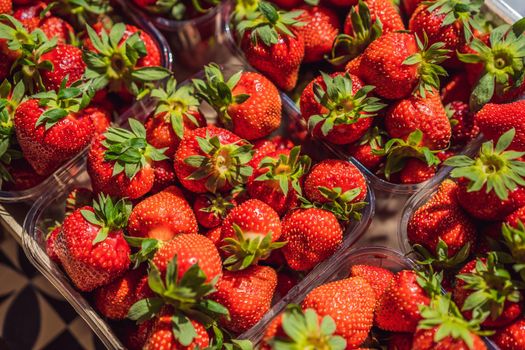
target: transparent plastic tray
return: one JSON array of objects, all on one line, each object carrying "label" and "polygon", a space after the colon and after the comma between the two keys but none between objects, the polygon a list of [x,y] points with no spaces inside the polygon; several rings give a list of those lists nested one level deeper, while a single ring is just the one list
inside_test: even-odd
[{"label": "transparent plastic tray", "polygon": [[[83,158],[85,150],[60,166],[57,170],[41,183],[29,189],[17,191],[12,191],[0,190],[0,202],[30,202],[41,195],[51,186],[65,176],[74,176],[78,171],[78,160]],[[149,34],[154,40],[158,46],[161,52],[161,62],[162,66],[168,69],[172,70],[173,60],[172,53],[166,40],[162,34],[146,19],[132,12],[126,10],[125,0],[116,1],[123,11],[118,12],[126,15],[126,22],[134,24]],[[139,115],[148,111],[150,107],[146,100],[140,102],[136,102],[127,109],[115,122],[118,123],[121,119],[125,119],[129,116],[135,115]]]},{"label": "transparent plastic tray", "polygon": [[[85,162],[79,160],[75,166],[77,170],[73,176],[67,175],[58,178],[56,184],[40,197],[31,208],[24,221],[24,231],[22,243],[25,252],[32,264],[49,280],[84,319],[107,347],[113,349],[121,349],[122,345],[104,319],[92,308],[83,295],[75,289],[62,269],[49,259],[45,250],[45,243],[46,229],[56,221],[62,222],[64,218],[64,203],[69,191],[78,186],[91,188],[89,177],[85,169]],[[333,261],[340,254],[353,246],[366,231],[372,220],[375,206],[373,191],[368,187],[368,194],[365,201],[369,203],[362,211],[362,220],[349,224],[346,229],[343,244],[334,255],[314,268],[303,280],[307,281],[317,280],[322,271],[330,270],[329,266],[333,266]],[[283,95],[283,122],[276,134],[285,134],[289,125],[304,125],[303,121],[292,107],[290,99]],[[315,160],[334,157],[321,143],[309,141],[305,150]],[[243,67],[230,66],[223,70],[226,76]],[[283,305],[283,301],[277,301],[269,313],[275,313]],[[147,117],[147,113],[133,117],[143,120]],[[208,120],[212,117],[206,113],[206,106],[202,106]]]}]

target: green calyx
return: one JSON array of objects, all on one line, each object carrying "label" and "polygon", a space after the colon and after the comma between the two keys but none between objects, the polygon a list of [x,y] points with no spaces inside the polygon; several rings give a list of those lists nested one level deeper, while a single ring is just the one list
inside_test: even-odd
[{"label": "green calyx", "polygon": [[414,94],[418,94],[425,99],[426,95],[426,92],[431,92],[439,89],[440,85],[440,76],[446,76],[448,75],[445,69],[439,65],[447,59],[449,58],[450,50],[444,49],[445,44],[440,41],[429,46],[428,38],[425,32],[423,43],[416,34],[415,37],[419,51],[419,52],[408,57],[403,63],[405,65],[418,65],[418,71],[419,81],[414,91]]},{"label": "green calyx", "polygon": [[357,12],[354,6],[350,10],[350,16],[353,32],[352,34],[339,34],[334,41],[330,55],[326,58],[328,62],[335,66],[339,66],[345,64],[360,55],[368,46],[372,42],[382,35],[382,24],[379,18],[372,22],[369,7],[364,1],[360,0],[357,7]]},{"label": "green calyx", "polygon": [[328,110],[328,114],[314,115],[309,118],[308,123],[309,129],[313,130],[318,124],[322,122],[321,131],[324,136],[327,136],[334,126],[343,125],[348,125],[356,123],[363,118],[369,118],[375,116],[379,110],[383,109],[386,105],[380,102],[379,98],[367,96],[376,87],[370,86],[366,86],[353,93],[353,82],[348,72],[344,76],[340,75],[333,77],[321,72],[326,89],[318,84],[314,84],[313,88],[316,101]]},{"label": "green calyx", "polygon": [[258,5],[261,0],[235,0],[235,7],[233,11],[232,22],[236,25],[249,16],[247,15],[257,11]]},{"label": "green calyx", "polygon": [[6,40],[8,49],[18,53],[18,57],[13,64],[11,68],[12,79],[15,84],[21,81],[23,82],[26,92],[33,93],[40,90],[45,90],[41,75],[41,71],[53,71],[53,64],[47,60],[40,60],[41,56],[55,48],[57,44],[57,38],[52,38],[48,39],[42,30],[38,28],[29,33],[20,22],[13,17],[2,13],[0,16],[0,39]]},{"label": "green calyx", "polygon": [[145,45],[138,32],[134,33],[124,40],[123,40],[126,29],[125,23],[118,23],[113,25],[109,33],[103,28],[99,36],[94,29],[89,26],[86,27],[89,38],[95,50],[85,50],[83,54],[83,58],[86,63],[85,79],[88,79],[95,90],[99,90],[108,87],[110,92],[120,92],[124,87],[131,93],[136,96],[141,94],[147,84],[159,81],[169,76],[170,72],[166,69],[162,67],[137,67],[137,63],[139,59],[145,57],[148,53]]},{"label": "green calyx", "polygon": [[517,226],[515,227],[504,223],[502,226],[502,235],[504,243],[508,248],[510,252],[509,262],[513,264],[513,269],[519,274],[523,281],[525,281],[525,226],[521,220],[518,220]]},{"label": "green calyx", "polygon": [[421,270],[415,271],[416,275],[416,281],[421,288],[425,291],[428,297],[432,299],[442,294],[443,271],[437,273],[433,272],[433,268],[426,270]]},{"label": "green calyx", "polygon": [[194,88],[190,85],[184,85],[177,88],[177,81],[172,77],[169,78],[164,88],[155,88],[151,90],[150,95],[155,101],[156,105],[155,114],[165,114],[166,121],[170,122],[175,133],[181,140],[184,135],[184,122],[185,118],[198,127],[199,123],[190,112],[198,110],[199,102],[194,95]]},{"label": "green calyx", "polygon": [[493,191],[502,200],[508,199],[508,194],[519,186],[525,186],[525,163],[519,160],[525,153],[507,150],[513,140],[516,130],[512,128],[501,136],[497,143],[495,149],[492,141],[484,142],[477,157],[473,159],[465,155],[454,156],[446,160],[444,164],[455,168],[451,172],[451,177],[456,178],[465,178],[469,180],[468,187],[468,192],[475,192],[480,191],[484,185],[486,193]]},{"label": "green calyx", "polygon": [[418,325],[418,329],[433,329],[438,327],[433,339],[436,344],[448,337],[455,339],[462,340],[470,349],[475,350],[473,335],[479,333],[479,324],[476,320],[472,321],[465,320],[458,308],[452,300],[450,294],[440,295],[431,300],[430,305],[420,305],[420,311],[422,318]]},{"label": "green calyx", "polygon": [[416,262],[421,265],[428,265],[436,269],[448,269],[455,268],[463,264],[470,255],[471,247],[470,243],[465,244],[455,255],[451,256],[450,257],[448,245],[440,237],[435,252],[431,252],[421,245],[417,244],[413,245],[414,251],[424,258]]},{"label": "green calyx", "polygon": [[485,321],[489,316],[494,320],[498,318],[502,313],[504,309],[506,301],[517,303],[522,299],[519,289],[521,287],[519,283],[513,280],[511,275],[497,260],[497,255],[490,252],[485,262],[480,259],[476,261],[475,269],[472,273],[468,273],[457,275],[457,278],[465,282],[464,289],[472,291],[465,301],[462,310],[472,310],[473,316],[481,322]]},{"label": "green calyx", "polygon": [[100,229],[92,243],[94,245],[105,240],[110,232],[112,231],[124,229],[127,225],[128,219],[132,209],[131,203],[125,199],[121,199],[115,202],[111,197],[100,193],[98,200],[93,200],[93,211],[89,210],[81,210],[81,214],[85,220],[92,224],[100,227]]},{"label": "green calyx", "polygon": [[284,154],[280,154],[278,158],[267,157],[263,158],[259,164],[259,169],[267,169],[268,171],[256,178],[255,181],[274,181],[279,183],[279,187],[283,194],[287,196],[291,186],[294,191],[299,195],[303,194],[300,184],[300,180],[309,170],[311,166],[311,158],[306,155],[300,155],[301,149],[300,145],[291,149],[289,155]]},{"label": "green calyx", "polygon": [[396,138],[390,139],[383,148],[378,150],[372,149],[372,153],[381,156],[386,156],[386,161],[383,170],[386,179],[389,180],[392,174],[400,172],[405,166],[408,159],[415,158],[424,162],[429,166],[436,166],[440,164],[440,160],[436,155],[440,150],[431,150],[427,147],[421,145],[423,133],[418,129],[408,135],[406,141],[402,139]]},{"label": "green calyx", "polygon": [[44,107],[46,109],[37,120],[35,127],[42,125],[44,125],[46,130],[50,129],[52,127],[58,122],[69,115],[77,113],[81,111],[88,106],[94,93],[89,86],[79,81],[66,88],[67,76],[61,83],[60,89],[56,92],[52,90],[50,91],[38,93],[32,96],[32,98],[37,99],[40,107]]},{"label": "green calyx", "polygon": [[227,253],[231,254],[223,263],[226,269],[234,271],[243,270],[258,263],[258,261],[267,259],[273,250],[282,248],[288,242],[272,242],[272,231],[264,235],[260,234],[247,236],[238,225],[233,224],[233,229],[236,236],[235,238],[228,237],[223,240],[224,245],[220,248]]},{"label": "green calyx", "polygon": [[475,18],[479,13],[484,1],[482,0],[439,0],[437,1],[431,1],[427,2],[428,7],[427,10],[430,14],[435,12],[438,15],[445,15],[441,26],[449,26],[459,21],[463,24],[466,40],[469,41],[472,37],[472,28],[481,29]]},{"label": "green calyx", "polygon": [[242,71],[237,72],[226,81],[223,75],[220,67],[217,64],[213,63],[204,67],[205,76],[205,80],[195,79],[192,81],[195,88],[197,98],[210,104],[216,111],[221,122],[226,128],[231,129],[232,127],[232,119],[228,114],[228,107],[233,104],[242,104],[251,96],[247,94],[239,94],[234,96],[232,91],[240,80],[243,73]]},{"label": "green calyx", "polygon": [[100,20],[100,16],[110,13],[113,10],[111,6],[110,1],[106,0],[58,0],[51,4],[54,4],[52,12],[57,13],[61,16],[65,16],[72,17],[74,23],[83,28],[90,23],[94,23],[98,20]]},{"label": "green calyx", "polygon": [[229,317],[229,312],[224,306],[207,298],[211,294],[216,291],[215,286],[219,277],[215,277],[211,282],[207,283],[207,277],[198,264],[192,265],[183,275],[179,277],[179,268],[176,255],[168,264],[164,280],[163,280],[160,272],[154,264],[150,264],[150,268],[148,276],[148,285],[156,296],[141,300],[132,305],[128,313],[128,318],[140,323],[150,319],[159,314],[162,308],[167,305],[173,310],[172,323],[173,335],[181,345],[186,346],[191,345],[197,334],[190,320],[194,320],[201,323],[207,328],[214,327],[220,317]]},{"label": "green calyx", "polygon": [[374,127],[368,130],[363,137],[359,140],[358,145],[370,145],[372,150],[378,150],[383,149],[384,145],[384,139],[388,136],[386,132],[379,129],[376,125]]},{"label": "green calyx", "polygon": [[197,137],[196,139],[202,151],[207,156],[197,155],[187,157],[184,161],[187,165],[197,169],[185,179],[199,181],[197,180],[207,179],[205,185],[207,190],[214,193],[221,189],[227,184],[233,187],[246,183],[248,179],[253,173],[253,168],[248,164],[253,155],[252,145],[248,143],[240,145],[239,142],[223,145],[217,136],[211,137],[208,134],[205,138]]},{"label": "green calyx", "polygon": [[271,3],[264,1],[260,1],[255,11],[246,14],[246,19],[242,20],[237,26],[237,30],[241,39],[246,31],[250,31],[250,37],[254,45],[257,45],[260,39],[264,45],[269,46],[277,44],[280,36],[290,37],[295,38],[295,34],[291,30],[292,27],[304,26],[306,24],[297,19],[303,12],[302,10],[286,12],[277,10]]},{"label": "green calyx", "polygon": [[134,269],[138,268],[141,264],[152,259],[159,248],[162,246],[163,242],[159,240],[152,238],[148,238],[128,236],[123,236],[130,247],[138,248],[137,252],[130,255],[130,259],[134,264]]},{"label": "green calyx", "polygon": [[502,25],[492,30],[490,34],[490,45],[486,44],[478,38],[472,40],[469,47],[476,53],[468,54],[464,54],[458,53],[459,59],[465,63],[476,64],[480,63],[483,64],[484,69],[479,80],[473,90],[470,97],[470,106],[473,111],[478,111],[485,104],[491,101],[494,95],[501,95],[522,85],[525,78],[525,36],[520,33],[516,33],[510,25]]},{"label": "green calyx", "polygon": [[332,212],[339,221],[361,220],[362,216],[361,212],[368,203],[363,201],[361,202],[355,202],[355,199],[361,194],[361,188],[356,188],[343,192],[340,187],[330,188],[319,186],[318,189],[322,196],[328,200],[326,203],[312,202],[303,197],[299,197],[302,208],[317,208]]},{"label": "green calyx", "polygon": [[138,121],[134,119],[129,119],[129,123],[131,130],[127,130],[123,128],[111,127],[104,133],[105,139],[101,142],[106,149],[104,153],[104,160],[114,162],[113,172],[112,177],[124,172],[129,179],[133,179],[138,172],[152,161],[160,161],[168,158],[164,155],[165,148],[158,149],[150,145],[146,140],[146,131],[143,125]]},{"label": "green calyx", "polygon": [[22,153],[16,146],[17,142],[15,134],[14,123],[14,113],[17,107],[23,99],[25,90],[23,82],[19,82],[13,89],[11,84],[6,78],[0,85],[0,178],[4,181],[12,181],[13,179],[7,168],[11,163],[14,160],[22,158]]},{"label": "green calyx", "polygon": [[343,337],[335,335],[336,331],[336,325],[332,317],[328,316],[320,317],[314,309],[307,309],[303,311],[297,306],[293,307],[289,307],[287,311],[283,314],[282,327],[285,335],[275,337],[268,342],[274,350],[288,350],[292,349],[311,350],[342,350],[346,349],[346,341]]},{"label": "green calyx", "polygon": [[232,201],[233,198],[231,194],[226,196],[220,193],[208,193],[204,194],[210,203],[208,207],[201,208],[200,211],[213,214],[217,218],[224,219],[227,215],[230,210],[235,206]]},{"label": "green calyx", "polygon": [[[152,13],[166,15],[176,20],[181,20],[188,19],[188,7],[185,1],[177,0],[157,0],[155,4],[147,7],[147,10]],[[218,0],[206,0],[202,1],[196,0],[191,0],[191,7],[201,14],[206,13],[211,6],[216,6],[221,2]]]}]

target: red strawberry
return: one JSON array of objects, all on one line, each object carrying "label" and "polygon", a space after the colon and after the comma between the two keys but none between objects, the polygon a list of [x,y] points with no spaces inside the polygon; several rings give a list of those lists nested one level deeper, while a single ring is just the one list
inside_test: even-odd
[{"label": "red strawberry", "polygon": [[175,155],[174,164],[175,171],[180,182],[186,189],[196,193],[201,193],[221,191],[226,191],[237,185],[245,183],[254,170],[248,164],[252,156],[251,145],[243,141],[236,135],[224,129],[213,126],[208,126],[204,128],[199,128],[188,133],[181,142]]},{"label": "red strawberry", "polygon": [[142,196],[151,190],[154,182],[154,171],[151,164],[155,161],[160,161],[166,158],[163,154],[163,150],[158,150],[146,142],[146,132],[144,126],[135,119],[129,119],[131,130],[113,127],[109,128],[107,132],[95,139],[88,154],[87,169],[95,192],[103,192],[110,195],[135,199]]},{"label": "red strawberry", "polygon": [[283,218],[282,225],[282,240],[288,242],[282,249],[288,265],[294,270],[299,271],[306,271],[310,270],[318,264],[333,255],[342,244],[343,232],[339,223],[335,215],[331,212],[325,210],[313,208],[307,209],[298,209],[291,211]]},{"label": "red strawberry", "polygon": [[18,140],[25,157],[39,175],[49,175],[63,163],[82,151],[90,142],[94,134],[94,126],[90,116],[85,109],[86,99],[79,97],[83,93],[77,88],[65,88],[63,83],[58,94],[53,91],[36,95],[31,99],[25,101],[18,106],[15,113],[14,120]]},{"label": "red strawberry", "polygon": [[257,167],[247,184],[247,190],[251,198],[263,201],[271,207],[281,216],[291,209],[299,205],[298,195],[302,194],[301,185],[304,174],[308,171],[311,161],[309,157],[305,155],[300,155],[301,148],[299,146],[289,150],[279,150],[268,154],[256,165]]},{"label": "red strawberry", "polygon": [[206,80],[192,80],[199,98],[206,101],[217,111],[220,123],[226,128],[242,138],[249,140],[258,139],[269,135],[280,126],[282,105],[278,90],[268,79],[258,73],[241,71],[231,76],[226,82],[219,66],[215,64],[210,64],[204,68]]},{"label": "red strawberry", "polygon": [[46,238],[46,242],[45,246],[46,248],[46,252],[48,256],[52,261],[56,263],[60,263],[60,260],[56,252],[55,247],[56,239],[58,236],[61,230],[62,229],[60,225],[58,225],[49,229],[51,230],[48,234]]},{"label": "red strawberry", "polygon": [[259,322],[270,308],[277,283],[277,274],[272,268],[264,266],[253,266],[241,271],[224,271],[222,277],[216,286],[217,291],[211,295],[211,298],[225,307],[229,310],[229,319],[222,318],[219,324],[228,330],[237,334],[243,333]]},{"label": "red strawberry", "polygon": [[77,288],[82,291],[91,291],[98,287],[109,283],[126,271],[130,262],[130,249],[123,236],[123,231],[132,207],[124,199],[115,203],[108,197],[101,195],[98,201],[93,202],[93,207],[87,206],[77,210],[66,217],[55,243],[55,249],[64,269]]},{"label": "red strawberry", "polygon": [[377,153],[384,147],[386,132],[380,131],[378,127],[374,127],[368,130],[367,132],[357,143],[349,145],[347,149],[348,154],[369,170],[374,172],[379,166],[385,157]]},{"label": "red strawberry", "polygon": [[388,287],[394,275],[391,271],[381,267],[368,265],[355,265],[351,267],[350,274],[353,277],[360,277],[367,281],[372,289],[373,289],[376,300],[379,300],[382,295]]},{"label": "red strawberry", "polygon": [[252,12],[248,17],[237,26],[241,40],[241,47],[249,63],[255,68],[264,74],[280,88],[286,91],[292,90],[297,82],[299,68],[305,53],[303,36],[294,33],[294,28],[300,23],[297,18],[301,13],[294,11],[286,13],[275,9],[272,5],[266,2],[260,2],[256,11]]},{"label": "red strawberry", "polygon": [[272,250],[282,247],[285,244],[277,242],[281,236],[281,225],[278,214],[268,205],[256,199],[251,199],[233,208],[223,222],[221,228],[222,248],[228,257],[223,263],[228,269],[235,270],[241,270],[246,268],[251,265],[257,264],[258,261],[267,259]]},{"label": "red strawberry", "polygon": [[406,162],[403,168],[398,175],[399,179],[399,183],[404,184],[418,184],[426,181],[432,178],[436,173],[436,165],[429,165],[426,161],[422,161],[418,159],[414,158],[409,158]]},{"label": "red strawberry", "polygon": [[449,104],[455,101],[460,101],[468,104],[470,95],[471,89],[470,83],[468,81],[465,73],[457,73],[459,74],[452,75],[448,82],[445,84],[443,86],[440,93],[443,104]]},{"label": "red strawberry", "polygon": [[253,147],[254,153],[250,165],[255,169],[257,168],[261,160],[265,157],[276,151],[283,150],[290,150],[294,147],[294,143],[290,140],[284,137],[280,136],[274,136],[274,137],[262,139],[254,143]]},{"label": "red strawberry", "polygon": [[122,336],[118,337],[122,340],[123,345],[129,350],[142,350],[145,344],[152,327],[154,323],[154,320],[147,320],[137,325],[129,324],[125,327],[124,327]]},{"label": "red strawberry", "polygon": [[218,227],[211,229],[205,233],[204,234],[207,238],[211,240],[218,249],[221,245],[221,228],[219,225]]},{"label": "red strawberry", "polygon": [[388,109],[385,119],[385,124],[386,130],[391,137],[405,139],[408,135],[416,130],[420,130],[423,134],[422,145],[433,150],[437,150],[446,148],[450,142],[451,134],[451,126],[444,107],[437,92],[426,93],[426,97],[414,96],[398,101]]},{"label": "red strawberry", "polygon": [[174,186],[170,186],[162,191],[147,198],[135,205],[129,218],[128,227],[129,236],[149,238],[153,238],[164,241],[168,241],[178,234],[187,233],[198,233],[198,228],[196,218],[190,206],[185,199],[179,189]]},{"label": "red strawberry", "polygon": [[9,164],[5,168],[8,174],[10,174],[11,180],[2,183],[2,190],[13,191],[20,191],[29,189],[36,186],[44,181],[48,177],[41,175],[37,174],[31,166],[24,158],[14,160]]},{"label": "red strawberry", "polygon": [[453,145],[465,145],[476,137],[479,133],[479,127],[474,122],[474,114],[471,113],[469,107],[466,103],[458,101],[454,101],[444,107],[449,118],[452,129],[452,141]]},{"label": "red strawberry", "polygon": [[[406,30],[401,17],[391,0],[366,0],[365,4],[367,5],[370,13],[370,18],[372,22],[380,21],[382,25],[382,32],[385,33]],[[351,12],[350,12],[345,21],[344,26],[344,33],[349,34],[353,34],[355,29],[352,23]]]},{"label": "red strawberry", "polygon": [[151,145],[157,148],[166,148],[165,155],[170,158],[172,158],[181,140],[184,136],[185,131],[192,130],[206,125],[206,121],[198,110],[199,102],[193,95],[193,87],[190,85],[185,85],[177,88],[176,79],[170,78],[166,84],[165,88],[157,88],[152,90],[151,94],[156,104],[156,109],[151,117],[145,122],[146,134],[146,138]]},{"label": "red strawberry", "polygon": [[224,196],[218,193],[216,194],[208,193],[198,195],[195,200],[193,206],[193,211],[198,222],[202,226],[206,228],[214,228],[221,225],[222,221],[228,214],[231,209],[237,204],[232,196]]},{"label": "red strawberry", "polygon": [[0,14],[9,14],[12,12],[13,8],[13,4],[12,0],[2,0],[4,1],[0,2]]},{"label": "red strawberry", "polygon": [[443,69],[437,65],[447,58],[447,51],[442,49],[443,44],[438,43],[428,47],[423,43],[416,41],[416,37],[412,34],[406,33],[390,32],[380,37],[369,45],[363,54],[359,67],[359,76],[368,84],[376,87],[375,92],[382,97],[389,99],[400,99],[408,97],[414,90],[418,91],[423,95],[424,91],[431,91],[439,88],[439,76],[445,73]]},{"label": "red strawberry", "polygon": [[49,16],[41,20],[39,27],[44,33],[48,39],[57,38],[57,42],[60,44],[65,44],[71,42],[72,38],[74,38],[75,33],[73,27],[66,21],[61,18],[54,16]]},{"label": "red strawberry", "polygon": [[430,255],[435,255],[439,262],[445,263],[452,266],[464,261],[475,244],[477,232],[475,224],[463,211],[460,207],[457,198],[459,190],[458,185],[454,182],[450,180],[445,180],[440,186],[435,194],[430,198],[428,202],[416,210],[410,219],[407,226],[407,233],[408,239],[411,244],[417,244],[429,251]]},{"label": "red strawberry", "polygon": [[525,350],[525,338],[523,337],[525,330],[525,320],[521,317],[515,321],[511,324],[503,328],[497,329],[495,334],[491,336],[491,340],[502,350]]},{"label": "red strawberry", "polygon": [[301,96],[300,105],[302,115],[308,123],[309,128],[314,130],[316,135],[332,143],[339,144],[347,144],[359,140],[371,126],[376,112],[385,107],[377,98],[368,96],[373,89],[372,87],[363,85],[359,78],[339,71],[330,76],[323,73],[306,87]]},{"label": "red strawberry", "polygon": [[154,182],[150,192],[151,194],[157,193],[161,191],[167,187],[176,184],[176,175],[173,168],[173,164],[167,160],[162,161],[153,162]]},{"label": "red strawberry", "polygon": [[302,10],[302,14],[297,19],[306,24],[295,29],[297,34],[303,37],[304,41],[304,57],[303,62],[306,63],[322,61],[325,55],[331,51],[332,43],[335,39],[339,31],[341,24],[336,12],[328,7],[320,6],[312,6],[304,4],[296,10]]},{"label": "red strawberry", "polygon": [[86,113],[90,115],[95,129],[95,134],[102,134],[108,129],[111,124],[111,117],[110,113],[107,109],[97,106],[90,106],[85,109]]},{"label": "red strawberry", "polygon": [[[347,341],[347,348],[355,348],[361,345],[368,336],[372,326],[374,313],[374,306],[376,301],[373,290],[364,278],[356,277],[349,278],[325,284],[318,287],[311,291],[306,297],[302,303],[303,309],[314,309],[319,316],[331,316],[335,323],[336,329],[334,334],[341,336]],[[341,298],[342,294],[346,297]]]},{"label": "red strawberry", "polygon": [[[45,2],[39,1],[31,1],[26,4],[15,9],[13,13],[13,18],[21,22],[21,24],[25,27],[27,31],[32,32],[40,26],[41,20],[41,13],[45,10],[47,6]],[[49,17],[52,13],[48,12],[45,17]],[[52,37],[48,37],[48,39],[52,39]]]},{"label": "red strawberry", "polygon": [[392,333],[389,338],[388,342],[388,346],[387,350],[411,350],[412,348],[412,334],[408,333]]}]

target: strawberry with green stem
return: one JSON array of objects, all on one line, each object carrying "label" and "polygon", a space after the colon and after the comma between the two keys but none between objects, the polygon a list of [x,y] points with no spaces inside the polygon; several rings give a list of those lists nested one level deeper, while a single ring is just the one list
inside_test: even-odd
[{"label": "strawberry with green stem", "polygon": [[189,19],[195,16],[204,14],[214,6],[220,4],[220,0],[193,0],[189,1],[173,0],[134,0],[135,4],[153,14],[166,16],[178,20],[182,20]]},{"label": "strawberry with green stem", "polygon": [[53,8],[53,13],[58,13],[61,17],[64,15],[73,20],[73,23],[78,26],[83,28],[88,24],[96,22],[100,16],[110,13],[113,10],[111,6],[110,1],[106,0],[58,0]]},{"label": "strawberry with green stem", "polygon": [[369,129],[359,141],[353,144],[348,145],[347,152],[361,164],[369,170],[374,172],[379,167],[385,156],[374,153],[374,151],[379,151],[384,148],[385,141],[387,134],[376,126]]},{"label": "strawberry with green stem", "polygon": [[211,193],[200,194],[195,199],[193,206],[193,211],[198,223],[205,228],[214,228],[221,225],[223,220],[236,205],[235,196],[236,189],[234,189],[231,194]]},{"label": "strawberry with green stem", "polygon": [[[525,281],[525,226],[521,220],[519,220],[515,226],[504,223],[501,230],[502,234],[503,242],[507,247],[511,256],[506,256],[507,260],[512,262],[514,271],[519,274],[522,280]],[[499,257],[503,253],[498,253]]]},{"label": "strawberry with green stem", "polygon": [[278,11],[271,3],[260,1],[256,10],[247,14],[247,18],[241,21],[237,26],[237,30],[241,39],[241,48],[250,64],[265,75],[280,88],[286,91],[292,90],[297,82],[299,69],[304,56],[304,39],[299,35],[294,33],[294,27],[305,25],[297,19],[302,11],[294,11],[288,12]]},{"label": "strawberry with green stem", "polygon": [[14,114],[17,107],[22,101],[25,89],[22,82],[18,82],[12,90],[12,85],[8,80],[4,80],[0,86],[0,177],[2,181],[9,182],[13,180],[12,176],[8,169],[13,160],[22,158],[22,154],[16,145],[17,141],[15,137],[14,120]]}]

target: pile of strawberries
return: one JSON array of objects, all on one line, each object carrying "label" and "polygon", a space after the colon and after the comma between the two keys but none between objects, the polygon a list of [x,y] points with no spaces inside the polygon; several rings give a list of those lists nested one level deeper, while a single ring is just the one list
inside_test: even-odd
[{"label": "pile of strawberries", "polygon": [[221,0],[172,0],[168,1],[162,0],[133,0],[134,4],[138,6],[141,9],[155,16],[159,16],[176,20],[181,21],[195,19],[205,15],[214,7],[221,3]]},{"label": "pile of strawberries", "polygon": [[97,135],[104,132],[110,124],[113,113],[120,113],[139,97],[151,89],[153,83],[167,76],[169,72],[161,66],[161,49],[150,35],[134,25],[122,23],[112,11],[109,3],[90,1],[81,4],[67,0],[49,3],[39,1],[11,0],[2,2],[0,10],[0,101],[0,174],[3,190],[13,191],[30,189],[43,181],[67,161],[85,149]]},{"label": "pile of strawberries", "polygon": [[266,1],[237,1],[231,20],[235,38],[248,63],[266,76],[280,88],[297,97],[303,118],[317,137],[337,146],[343,154],[352,156],[373,173],[393,183],[416,184],[431,179],[445,159],[459,152],[479,134],[479,128],[473,122],[474,115],[488,102],[504,103],[514,101],[524,90],[522,75],[525,38],[520,25],[495,27],[481,15],[482,0],[404,0],[398,5],[392,0],[325,0],[319,1],[272,0]]},{"label": "pile of strawberries", "polygon": [[[139,349],[247,347],[247,343],[233,338],[253,327],[280,298],[312,269],[335,254],[342,245],[347,227],[359,219],[367,197],[367,185],[363,176],[352,163],[335,159],[325,159],[313,164],[311,158],[302,151],[300,143],[311,143],[300,129],[300,120],[283,120],[281,98],[276,87],[260,73],[239,71],[227,78],[219,66],[211,64],[204,69],[204,78],[180,85],[171,77],[164,86],[151,89],[149,95],[157,107],[144,123],[134,119],[129,119],[129,128],[111,127],[96,136],[88,152],[87,169],[93,189],[74,188],[65,202],[66,218],[51,230],[46,242],[48,256],[62,267],[78,290],[87,293],[98,311],[109,320],[116,320],[115,328],[128,348]],[[288,134],[292,139],[276,135],[281,125],[294,127],[298,132]],[[209,106],[215,111],[210,115],[203,114]]]}]

